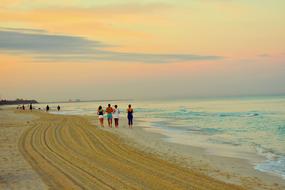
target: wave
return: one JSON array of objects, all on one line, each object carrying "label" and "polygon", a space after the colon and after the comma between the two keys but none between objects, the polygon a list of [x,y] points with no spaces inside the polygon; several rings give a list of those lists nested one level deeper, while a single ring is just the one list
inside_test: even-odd
[{"label": "wave", "polygon": [[282,125],[278,127],[277,130],[278,135],[285,135],[285,125]]},{"label": "wave", "polygon": [[220,113],[219,116],[222,117],[254,117],[259,116],[262,114],[255,112],[229,112],[225,113]]},{"label": "wave", "polygon": [[263,172],[267,172],[279,175],[283,178],[285,179],[285,155],[283,155],[279,153],[276,152],[272,149],[265,148],[260,145],[255,145],[256,151],[258,154],[263,156],[267,159],[264,162],[256,164],[255,169]]},{"label": "wave", "polygon": [[210,139],[212,138],[208,139],[208,142],[216,144],[222,144],[234,146],[239,146],[243,145],[240,143],[226,140],[218,139]]},{"label": "wave", "polygon": [[188,119],[186,118],[201,117],[256,117],[264,115],[268,113],[263,113],[258,111],[238,112],[215,112],[199,111],[195,111],[195,109],[189,108],[170,109],[166,108],[162,109],[152,108],[139,108],[135,110],[138,113],[142,113],[145,115],[154,117],[167,118],[182,118]]},{"label": "wave", "polygon": [[268,160],[262,163],[256,165],[255,168],[256,169],[263,172],[267,172],[279,175],[284,179],[285,179],[285,157],[280,157],[274,160]]}]

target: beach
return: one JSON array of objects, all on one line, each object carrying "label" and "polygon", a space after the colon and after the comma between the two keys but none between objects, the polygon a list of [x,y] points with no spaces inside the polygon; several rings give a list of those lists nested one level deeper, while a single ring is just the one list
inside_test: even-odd
[{"label": "beach", "polygon": [[14,113],[14,110],[2,109],[0,107],[0,171],[0,189],[29,189],[33,190],[40,189],[48,189],[48,186],[43,182],[41,178],[38,174],[27,161],[20,151],[18,145],[21,136],[30,126],[30,121],[37,118],[37,117],[31,114],[18,114]]},{"label": "beach", "polygon": [[[97,120],[89,116],[78,116],[56,115],[38,111],[17,111],[9,109],[2,109],[0,113],[1,146],[0,151],[2,155],[0,165],[1,170],[0,181],[0,189],[218,189],[284,189],[281,178],[265,175],[259,179],[253,172],[245,173],[242,177],[237,170],[241,161],[219,157],[211,156],[211,159],[222,165],[215,170],[214,161],[206,163],[202,149],[174,144],[169,144],[159,141],[159,133],[149,133],[139,128],[131,130],[126,127],[123,120],[121,128],[117,129],[100,128],[96,125]],[[228,168],[236,168],[230,173]],[[224,170],[220,169],[223,164]]]},{"label": "beach", "polygon": [[[136,127],[131,131],[127,127],[123,127],[117,130],[106,128],[105,130],[120,136],[127,144],[145,152],[149,152],[158,155],[162,158],[180,165],[184,167],[189,168],[227,183],[235,184],[241,186],[245,189],[258,189],[262,190],[269,189],[285,189],[285,180],[279,176],[271,173],[261,172],[255,169],[250,160],[225,156],[219,156],[209,153],[206,149],[199,147],[173,143],[165,141],[166,136],[159,130],[148,127]],[[252,155],[252,159],[262,162],[264,158],[260,156]],[[121,119],[123,124],[127,122],[125,119]],[[97,123],[94,119],[95,125]],[[92,120],[91,117],[88,118]]]}]

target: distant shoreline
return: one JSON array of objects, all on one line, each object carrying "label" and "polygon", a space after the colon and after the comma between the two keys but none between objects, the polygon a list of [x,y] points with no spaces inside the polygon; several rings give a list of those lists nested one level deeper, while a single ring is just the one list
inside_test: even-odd
[{"label": "distant shoreline", "polygon": [[47,104],[62,103],[77,103],[92,102],[107,102],[122,101],[135,101],[132,99],[108,99],[104,100],[104,99],[102,100],[81,100],[77,101],[79,100],[71,101],[62,101],[46,102],[39,102],[39,104]]},{"label": "distant shoreline", "polygon": [[0,102],[0,106],[3,105],[13,105],[28,104],[37,104],[39,103],[35,100],[23,100],[19,99],[21,100],[1,100]]}]

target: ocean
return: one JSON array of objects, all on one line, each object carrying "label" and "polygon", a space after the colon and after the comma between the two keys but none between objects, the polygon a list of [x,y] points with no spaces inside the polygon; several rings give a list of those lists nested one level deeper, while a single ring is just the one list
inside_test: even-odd
[{"label": "ocean", "polygon": [[[275,97],[253,97],[231,98],[201,99],[146,101],[88,102],[66,103],[62,103],[60,112],[55,111],[57,104],[50,104],[51,112],[56,114],[79,115],[92,115],[96,117],[97,108],[100,104],[104,107],[109,103],[113,105],[117,104],[122,112],[121,117],[125,117],[125,111],[129,103],[133,105],[134,111],[135,125],[142,125],[150,127],[157,130],[165,136],[163,140],[174,143],[205,148],[209,154],[246,159],[250,161],[254,166],[256,170],[273,173],[282,176],[285,180],[285,97],[277,96]],[[261,156],[265,158],[263,162],[257,162],[251,158],[255,155]],[[36,107],[43,107],[46,105],[41,104]]]}]

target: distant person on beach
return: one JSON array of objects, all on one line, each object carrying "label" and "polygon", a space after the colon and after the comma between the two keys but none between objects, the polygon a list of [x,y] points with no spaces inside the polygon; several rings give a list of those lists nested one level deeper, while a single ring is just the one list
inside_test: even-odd
[{"label": "distant person on beach", "polygon": [[25,105],[22,105],[22,109],[25,110]]},{"label": "distant person on beach", "polygon": [[59,105],[57,107],[58,112],[59,110],[60,112],[60,108],[61,109]]},{"label": "distant person on beach", "polygon": [[32,104],[30,104],[29,109],[32,110],[33,109]]},{"label": "distant person on beach", "polygon": [[113,115],[115,123],[115,128],[118,128],[119,124],[119,118],[120,110],[119,110],[117,105],[113,106],[115,107],[113,111]]},{"label": "distant person on beach", "polygon": [[97,113],[101,127],[104,127],[104,111],[101,105],[98,107]]},{"label": "distant person on beach", "polygon": [[49,107],[47,104],[46,109],[47,113],[48,112],[50,108]]},{"label": "distant person on beach", "polygon": [[133,110],[131,106],[131,104],[128,105],[127,114],[129,128],[132,128],[133,126]]},{"label": "distant person on beach", "polygon": [[112,122],[113,114],[112,116],[113,112],[113,109],[109,103],[108,106],[106,109],[107,116],[108,122],[108,126],[111,127],[112,127]]}]

